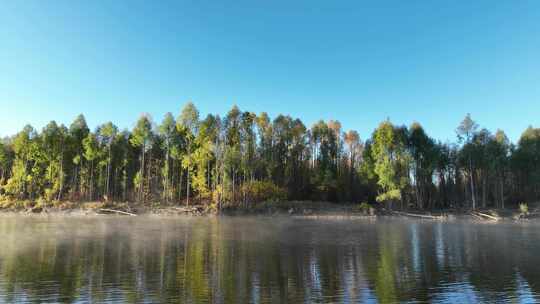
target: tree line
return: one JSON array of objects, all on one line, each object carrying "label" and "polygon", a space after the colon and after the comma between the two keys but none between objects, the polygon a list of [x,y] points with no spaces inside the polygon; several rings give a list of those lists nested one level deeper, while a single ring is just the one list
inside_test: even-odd
[{"label": "tree line", "polygon": [[529,127],[523,133],[517,144],[511,143],[503,131],[497,130],[494,134],[482,128],[467,115],[456,129],[457,139],[456,143],[443,143],[428,136],[419,122],[407,127],[392,124],[390,120],[383,121],[364,142],[355,130],[344,131],[338,120],[320,121],[308,128],[300,119],[281,114],[272,120],[266,113],[257,114],[234,107],[223,117],[209,114],[202,120],[194,103],[187,103],[176,117],[168,112],[158,124],[148,115],[141,115],[132,130],[120,130],[111,122],[104,123],[91,132],[83,115],[79,115],[68,127],[52,121],[39,131],[28,125],[15,135],[0,141],[0,194],[4,200],[87,201],[122,201],[143,203],[182,204],[203,203],[249,207],[250,203],[268,200],[312,200],[348,203],[377,202],[393,207],[425,209],[459,207],[473,208],[486,207],[504,208],[522,202],[537,201],[540,196],[540,129]]}]

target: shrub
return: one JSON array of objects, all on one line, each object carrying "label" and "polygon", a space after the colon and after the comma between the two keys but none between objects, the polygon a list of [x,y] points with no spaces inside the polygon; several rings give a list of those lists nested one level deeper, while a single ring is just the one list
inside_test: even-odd
[{"label": "shrub", "polygon": [[242,194],[244,194],[249,202],[256,202],[271,201],[276,202],[286,200],[287,196],[286,190],[280,187],[269,181],[251,181],[253,182],[248,182],[243,185],[240,190]]},{"label": "shrub", "polygon": [[364,202],[362,202],[359,206],[360,210],[364,212],[365,213],[369,212],[369,211],[371,207],[368,203]]},{"label": "shrub", "polygon": [[212,194],[212,198],[213,202],[217,202],[216,203],[221,200],[221,202],[226,202],[231,200],[231,197],[230,192],[226,191],[222,191],[222,189],[221,185],[217,185],[219,186],[214,190]]},{"label": "shrub", "polygon": [[521,214],[526,215],[529,213],[528,206],[526,203],[520,203],[519,205],[519,209],[521,213]]},{"label": "shrub", "polygon": [[372,213],[372,209],[371,205],[366,202],[363,202],[359,204],[354,206],[353,208],[353,212],[354,211],[360,212],[367,215]]}]

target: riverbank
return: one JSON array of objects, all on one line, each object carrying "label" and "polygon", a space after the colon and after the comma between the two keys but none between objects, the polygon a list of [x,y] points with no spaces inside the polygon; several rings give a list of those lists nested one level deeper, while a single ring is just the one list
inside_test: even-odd
[{"label": "riverbank", "polygon": [[136,216],[142,215],[165,216],[212,216],[216,215],[237,216],[251,215],[270,216],[286,216],[308,218],[355,218],[400,217],[430,220],[451,220],[459,218],[469,218],[476,221],[491,222],[514,220],[527,220],[540,218],[540,213],[538,208],[529,213],[524,213],[518,209],[481,209],[477,210],[457,209],[425,211],[413,210],[389,210],[379,206],[375,207],[365,204],[338,204],[327,202],[299,201],[267,202],[246,205],[238,204],[224,206],[219,210],[212,204],[186,206],[177,204],[109,202],[64,202],[38,203],[27,201],[15,201],[7,202],[0,202],[0,213],[9,214],[38,215],[63,215],[86,216],[109,215]]},{"label": "riverbank", "polygon": [[378,213],[375,208],[360,209],[355,205],[345,205],[326,202],[298,201],[267,202],[252,204],[227,204],[218,210],[216,204],[197,204],[193,205],[177,204],[151,203],[117,202],[56,202],[38,203],[27,201],[0,202],[0,213],[41,214],[79,214],[83,215],[108,214],[128,215],[132,216],[141,215],[187,215],[191,216],[220,215],[240,216],[245,215],[266,215],[270,216],[277,215],[303,215],[307,216],[316,215],[355,215],[374,216]]}]

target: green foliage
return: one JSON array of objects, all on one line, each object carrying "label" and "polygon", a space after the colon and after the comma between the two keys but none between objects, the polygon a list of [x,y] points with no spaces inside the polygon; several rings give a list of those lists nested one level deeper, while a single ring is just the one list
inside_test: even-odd
[{"label": "green foliage", "polygon": [[149,115],[141,115],[131,131],[118,129],[112,122],[106,122],[90,132],[84,117],[80,115],[67,127],[52,121],[38,132],[28,125],[13,137],[0,140],[0,195],[8,200],[56,202],[93,200],[186,203],[194,197],[203,202],[213,201],[218,209],[224,203],[247,204],[251,201],[291,199],[342,202],[397,203],[422,209],[441,207],[474,207],[478,204],[504,208],[506,203],[516,206],[519,201],[540,201],[540,129],[526,128],[516,146],[512,144],[500,129],[495,134],[480,129],[468,114],[457,128],[458,144],[434,142],[417,122],[408,128],[394,125],[388,120],[381,123],[364,143],[355,130],[345,131],[338,120],[318,121],[308,129],[300,120],[287,115],[279,115],[272,119],[264,112],[258,115],[234,106],[223,118],[210,114],[200,121],[199,112],[193,103],[187,103],[176,119],[168,112],[159,126],[154,126]]},{"label": "green foliage", "polygon": [[371,150],[371,156],[374,161],[374,172],[378,179],[377,183],[380,187],[381,191],[376,198],[377,202],[398,201],[402,199],[402,192],[408,183],[408,165],[410,160],[410,156],[406,149],[406,138],[402,130],[393,126],[389,121],[385,121],[375,130]]},{"label": "green foliage", "polygon": [[269,181],[250,181],[252,182],[247,182],[242,185],[241,191],[246,197],[248,201],[254,203],[267,201],[276,202],[286,200],[287,196],[286,190],[280,187]]},{"label": "green foliage", "polygon": [[373,209],[373,208],[370,204],[366,202],[363,202],[354,206],[353,207],[353,211],[361,212],[362,213],[366,215],[370,214]]},{"label": "green foliage", "polygon": [[525,203],[520,203],[519,206],[520,213],[523,215],[528,215],[529,213],[529,209],[527,204]]}]

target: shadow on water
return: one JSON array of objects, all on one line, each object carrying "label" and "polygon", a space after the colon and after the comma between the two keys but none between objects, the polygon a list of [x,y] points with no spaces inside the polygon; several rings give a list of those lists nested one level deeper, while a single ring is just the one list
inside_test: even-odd
[{"label": "shadow on water", "polygon": [[374,221],[362,220],[318,220],[283,218],[146,218],[107,217],[101,218],[59,218],[5,216],[0,219],[0,302],[112,302],[252,303],[405,302],[532,302],[540,300],[540,225],[504,224],[490,225],[465,222],[441,222],[388,219]]}]

